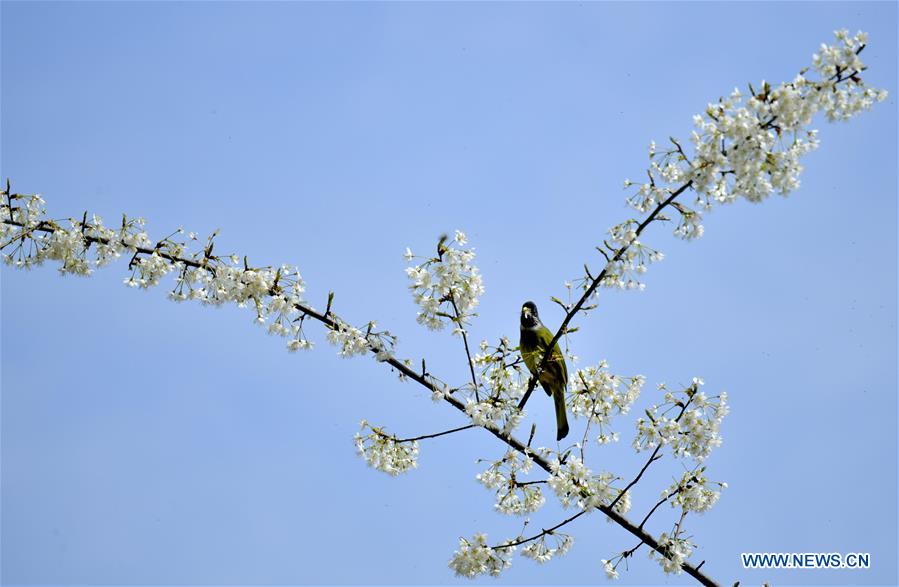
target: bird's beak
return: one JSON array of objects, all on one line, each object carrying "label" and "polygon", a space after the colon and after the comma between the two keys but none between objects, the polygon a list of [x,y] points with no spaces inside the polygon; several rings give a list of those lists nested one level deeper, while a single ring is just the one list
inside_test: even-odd
[{"label": "bird's beak", "polygon": [[522,313],[525,317],[530,318],[531,316],[531,309],[526,306],[522,308]]}]

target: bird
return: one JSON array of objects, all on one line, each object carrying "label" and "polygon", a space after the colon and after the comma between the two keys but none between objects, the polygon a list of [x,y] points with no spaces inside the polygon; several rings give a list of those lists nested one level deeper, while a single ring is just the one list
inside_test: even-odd
[{"label": "bird", "polygon": [[[531,374],[536,372],[553,338],[552,334],[540,320],[536,304],[530,300],[522,304],[520,319],[520,353]],[[557,442],[568,436],[569,428],[567,418],[565,398],[568,376],[566,362],[557,341],[553,346],[551,355],[539,375],[538,381],[545,392],[554,399],[557,430]]]}]

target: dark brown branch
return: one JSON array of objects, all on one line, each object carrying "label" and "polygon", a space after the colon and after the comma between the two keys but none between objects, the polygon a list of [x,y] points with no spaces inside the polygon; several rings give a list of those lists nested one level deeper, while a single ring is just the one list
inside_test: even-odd
[{"label": "dark brown branch", "polygon": [[515,485],[518,487],[537,484],[544,484],[548,482],[547,480],[532,480],[534,481],[521,482],[515,481]]},{"label": "dark brown branch", "polygon": [[611,503],[609,507],[614,507],[627,492],[631,488],[640,480],[645,472],[651,464],[657,460],[663,458],[658,454],[662,446],[661,442],[655,449],[647,461],[633,480],[631,480],[628,484]]},{"label": "dark brown branch", "polygon": [[621,553],[622,560],[630,557],[645,543],[641,540],[637,545],[628,550]]},{"label": "dark brown branch", "polygon": [[660,506],[666,502],[672,497],[678,494],[681,490],[680,486],[679,488],[670,494],[667,495],[656,503],[646,515],[640,523],[638,527],[642,529],[646,523],[653,514]]},{"label": "dark brown branch", "polygon": [[477,427],[474,423],[468,425],[436,433],[401,439],[393,438],[394,442],[399,443],[411,442],[421,440],[435,438],[457,432]]}]

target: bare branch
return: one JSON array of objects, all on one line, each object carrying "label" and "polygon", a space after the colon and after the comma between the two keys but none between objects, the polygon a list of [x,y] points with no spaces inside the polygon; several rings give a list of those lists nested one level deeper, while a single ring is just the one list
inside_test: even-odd
[{"label": "bare branch", "polygon": [[522,538],[513,542],[491,547],[494,549],[501,549],[516,546],[537,540],[547,535],[553,534],[555,530],[571,522],[585,514],[590,510],[581,510],[581,511],[573,515],[552,527],[548,529],[544,529],[539,533],[533,536],[526,538]]},{"label": "bare branch", "polygon": [[390,438],[397,443],[401,443],[417,441],[427,439],[435,438],[446,435],[476,427],[475,423],[459,427],[441,432],[402,439],[398,439],[394,437],[379,433],[382,436]]}]

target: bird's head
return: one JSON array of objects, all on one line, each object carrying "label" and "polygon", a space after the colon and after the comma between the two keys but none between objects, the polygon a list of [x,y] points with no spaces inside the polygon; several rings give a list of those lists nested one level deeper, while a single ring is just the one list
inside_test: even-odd
[{"label": "bird's head", "polygon": [[520,324],[522,329],[534,329],[540,325],[540,321],[536,305],[533,301],[528,301],[523,304],[521,309]]}]

